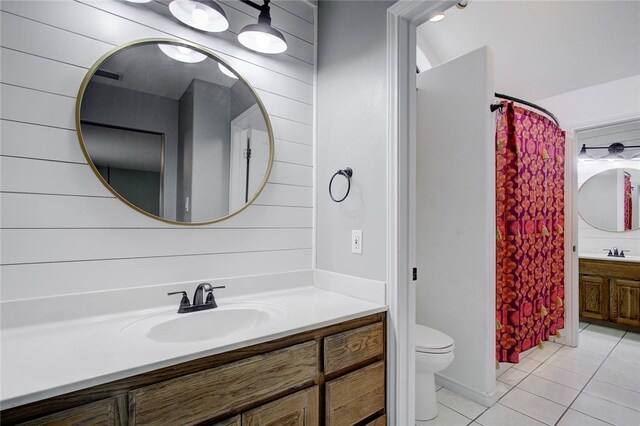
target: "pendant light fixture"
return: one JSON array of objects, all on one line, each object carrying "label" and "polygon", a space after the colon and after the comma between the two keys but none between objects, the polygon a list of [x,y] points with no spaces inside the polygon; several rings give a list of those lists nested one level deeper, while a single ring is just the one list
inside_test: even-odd
[{"label": "pendant light fixture", "polygon": [[587,151],[586,144],[583,144],[583,145],[578,156],[578,161],[584,162],[585,161],[591,161],[595,159],[591,156],[587,154]]},{"label": "pendant light fixture", "polygon": [[269,6],[270,0],[265,0],[262,6],[259,5],[249,0],[240,0],[244,3],[260,11],[257,23],[248,25],[243,28],[238,35],[239,42],[244,46],[252,50],[262,53],[275,54],[284,52],[287,48],[287,43],[282,33],[271,26],[270,6]]},{"label": "pendant light fixture", "polygon": [[[579,162],[594,160],[595,158],[587,154],[587,150],[596,150],[605,149],[609,152],[605,155],[598,158],[610,162],[624,160],[628,158],[622,155],[625,149],[636,149],[640,148],[640,145],[629,145],[625,146],[623,143],[617,142],[607,146],[594,146],[588,147],[584,143],[577,158]],[[636,154],[629,158],[631,160],[640,160],[640,154]]]},{"label": "pendant light fixture", "polygon": [[212,0],[173,0],[169,5],[169,9],[172,15],[180,21],[185,24],[196,29],[208,32],[221,32],[227,30],[229,25],[225,12],[219,4]]}]

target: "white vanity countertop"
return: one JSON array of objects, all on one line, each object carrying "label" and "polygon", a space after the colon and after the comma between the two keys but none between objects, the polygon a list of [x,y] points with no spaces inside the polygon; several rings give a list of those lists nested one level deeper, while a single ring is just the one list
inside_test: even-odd
[{"label": "white vanity countertop", "polygon": [[39,325],[11,328],[1,331],[1,360],[0,409],[5,409],[146,372],[187,361],[244,347],[387,310],[386,306],[310,286],[300,288],[217,299],[219,306],[247,303],[274,305],[278,307],[278,318],[255,329],[225,336],[214,341],[171,343],[156,342],[144,337],[134,338],[122,330],[136,320],[164,312],[176,311],[178,306],[114,314]]},{"label": "white vanity countertop", "polygon": [[640,263],[640,256],[627,255],[624,257],[618,257],[608,256],[605,254],[579,254],[579,258],[587,259],[602,260],[618,261],[627,262]]}]

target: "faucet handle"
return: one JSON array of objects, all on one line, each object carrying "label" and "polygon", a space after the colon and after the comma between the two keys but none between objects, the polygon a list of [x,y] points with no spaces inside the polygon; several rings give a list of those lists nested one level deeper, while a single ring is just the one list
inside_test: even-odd
[{"label": "faucet handle", "polygon": [[619,252],[619,256],[621,257],[625,257],[624,253],[626,252],[630,252],[630,250],[620,250]]},{"label": "faucet handle", "polygon": [[612,250],[613,249],[611,249],[606,248],[601,250],[605,251],[609,251],[608,252],[607,256],[614,256]]},{"label": "faucet handle", "polygon": [[219,289],[226,288],[226,286],[214,286],[216,287],[211,287],[211,288],[208,292],[205,302],[205,304],[212,304],[215,309],[217,306],[213,292],[214,289]]},{"label": "faucet handle", "polygon": [[180,307],[186,306],[190,306],[190,302],[187,295],[186,291],[178,291],[174,292],[170,292],[166,294],[169,295],[182,294],[182,297],[180,303]]}]

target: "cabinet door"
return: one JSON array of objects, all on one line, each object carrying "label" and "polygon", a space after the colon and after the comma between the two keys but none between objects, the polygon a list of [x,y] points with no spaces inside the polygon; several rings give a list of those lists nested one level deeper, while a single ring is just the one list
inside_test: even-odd
[{"label": "cabinet door", "polygon": [[242,415],[242,426],[315,426],[319,425],[319,393],[318,386],[316,386],[280,399],[247,412]]},{"label": "cabinet door", "polygon": [[385,406],[385,368],[383,360],[326,383],[325,388],[325,420],[327,426],[350,426],[360,422],[373,415],[384,410]]},{"label": "cabinet door", "polygon": [[603,320],[608,320],[609,316],[609,286],[608,279],[600,276],[584,275],[580,275],[579,283],[580,315],[581,317]]},{"label": "cabinet door", "polygon": [[621,279],[611,279],[611,320],[617,323],[635,326],[640,326],[640,281]]}]

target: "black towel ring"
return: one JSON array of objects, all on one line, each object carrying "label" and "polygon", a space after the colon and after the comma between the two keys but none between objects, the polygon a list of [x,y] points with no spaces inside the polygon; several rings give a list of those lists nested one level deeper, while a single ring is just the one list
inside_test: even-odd
[{"label": "black towel ring", "polygon": [[[351,168],[347,167],[346,169],[342,169],[337,171],[332,177],[329,183],[329,194],[332,200],[337,203],[341,202],[345,200],[349,194],[351,186],[351,177],[353,176],[353,172]],[[340,175],[343,176],[348,180],[348,187],[346,193],[343,198],[339,199],[334,198],[332,191],[332,184],[336,176]]]}]

